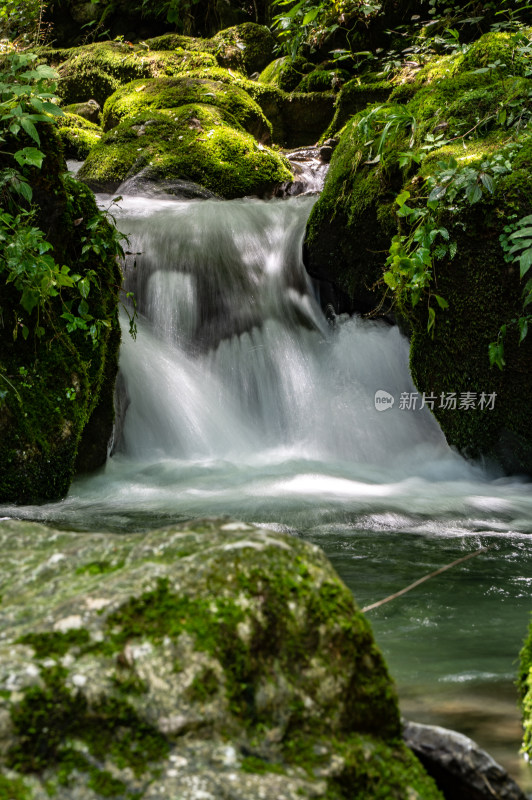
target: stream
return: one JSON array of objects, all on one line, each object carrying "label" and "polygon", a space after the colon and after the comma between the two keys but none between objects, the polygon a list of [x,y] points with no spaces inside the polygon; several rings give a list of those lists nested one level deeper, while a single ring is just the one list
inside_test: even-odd
[{"label": "stream", "polygon": [[[429,410],[404,400],[416,393],[408,372],[408,344],[397,329],[378,321],[339,318],[333,328],[325,321],[300,257],[306,221],[316,197],[308,196],[269,200],[183,201],[166,197],[125,197],[116,213],[118,227],[129,235],[126,286],[137,298],[139,316],[137,340],[130,338],[125,314],[119,385],[119,418],[111,457],[101,472],[76,480],[64,502],[36,507],[1,507],[1,515],[28,518],[76,530],[142,530],[196,517],[227,515],[293,533],[321,546],[361,606],[373,603],[436,569],[484,546],[487,551],[432,579],[407,594],[367,614],[396,682],[404,715],[418,721],[445,725],[473,737],[507,768],[525,790],[532,790],[532,770],[518,757],[521,729],[514,682],[518,655],[532,611],[532,493],[525,479],[504,477],[491,465],[469,463],[449,448]],[[375,398],[388,398],[385,411]]]}]

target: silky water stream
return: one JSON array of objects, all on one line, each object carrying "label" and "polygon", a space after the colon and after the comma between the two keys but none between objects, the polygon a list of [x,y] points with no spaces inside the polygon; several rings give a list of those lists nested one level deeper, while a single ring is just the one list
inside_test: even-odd
[{"label": "silky water stream", "polygon": [[[487,544],[491,549],[368,614],[398,685],[403,713],[412,719],[445,725],[472,736],[506,766],[524,788],[532,789],[530,769],[519,759],[520,725],[514,686],[518,655],[532,608],[532,494],[525,480],[503,478],[484,466],[468,463],[449,448],[428,409],[402,407],[401,394],[415,392],[408,371],[408,344],[396,328],[369,320],[341,319],[330,329],[321,313],[301,261],[301,242],[314,198],[305,196],[280,200],[184,201],[168,198],[125,197],[116,222],[130,238],[128,250],[139,253],[126,266],[127,288],[135,292],[140,315],[136,342],[124,330],[120,364],[119,395],[120,418],[112,454],[102,472],[76,481],[65,502],[40,507],[0,509],[1,513],[81,529],[127,530],[150,528],[200,516],[224,515],[273,526],[321,545],[362,606],[382,598],[435,569]],[[395,399],[393,406],[375,403],[378,390]]]}]

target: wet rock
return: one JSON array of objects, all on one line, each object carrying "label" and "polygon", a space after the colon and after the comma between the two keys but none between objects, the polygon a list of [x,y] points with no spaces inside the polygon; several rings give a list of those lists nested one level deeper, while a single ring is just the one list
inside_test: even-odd
[{"label": "wet rock", "polygon": [[66,106],[64,110],[82,117],[92,123],[99,125],[100,123],[101,108],[97,101],[93,99],[91,99],[85,102],[76,103]]},{"label": "wet rock", "polygon": [[368,624],[320,549],[296,538],[239,522],[202,520],[157,531],[133,534],[85,533],[52,530],[33,523],[6,521],[0,523],[0,588],[0,767],[5,794],[30,800],[117,797],[151,798],[269,800],[364,796],[364,800],[393,796],[399,800],[442,800],[442,796],[410,751],[400,741],[400,721],[394,689]]},{"label": "wet rock", "polygon": [[169,195],[183,200],[196,199],[212,199],[218,196],[199,184],[184,180],[178,179],[169,180],[159,179],[150,167],[146,168],[133,177],[126,180],[117,188],[117,193],[121,195],[141,195],[147,197],[154,197],[164,195]]},{"label": "wet rock", "polygon": [[324,145],[320,148],[319,152],[320,158],[324,163],[329,163],[331,159],[333,151],[332,147]]},{"label": "wet rock", "polygon": [[527,800],[526,796],[504,769],[472,740],[461,734],[445,728],[405,721],[403,728],[403,738],[408,747],[412,750],[435,780],[445,796],[449,800]]}]

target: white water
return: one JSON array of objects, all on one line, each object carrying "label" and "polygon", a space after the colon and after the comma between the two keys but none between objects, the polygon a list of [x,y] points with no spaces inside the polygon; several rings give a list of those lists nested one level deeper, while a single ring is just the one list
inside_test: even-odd
[{"label": "white water", "polygon": [[[285,529],[320,543],[363,606],[397,590],[422,575],[482,545],[493,544],[497,552],[477,559],[374,613],[374,627],[413,718],[450,724],[490,745],[516,775],[520,732],[512,685],[519,648],[527,628],[532,580],[532,495],[527,481],[504,477],[480,464],[469,463],[448,447],[430,411],[400,409],[400,394],[415,391],[408,372],[408,344],[396,328],[364,319],[340,320],[333,331],[324,320],[301,262],[301,244],[313,197],[268,201],[183,201],[126,197],[117,224],[130,235],[129,250],[143,254],[128,259],[127,284],[136,294],[141,315],[136,342],[124,331],[120,361],[123,415],[113,456],[98,474],[76,480],[65,502],[38,507],[4,508],[0,512],[71,527],[116,530],[150,528],[187,518],[224,514]],[[396,404],[384,413],[375,408],[375,391],[393,394]]]}]

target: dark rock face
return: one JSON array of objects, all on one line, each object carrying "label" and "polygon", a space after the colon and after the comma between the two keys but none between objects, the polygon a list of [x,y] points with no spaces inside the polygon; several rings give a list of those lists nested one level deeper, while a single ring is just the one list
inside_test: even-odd
[{"label": "dark rock face", "polygon": [[406,744],[420,760],[435,780],[447,800],[527,800],[526,796],[504,769],[487,753],[466,736],[445,728],[405,721],[403,728],[403,738]]}]

